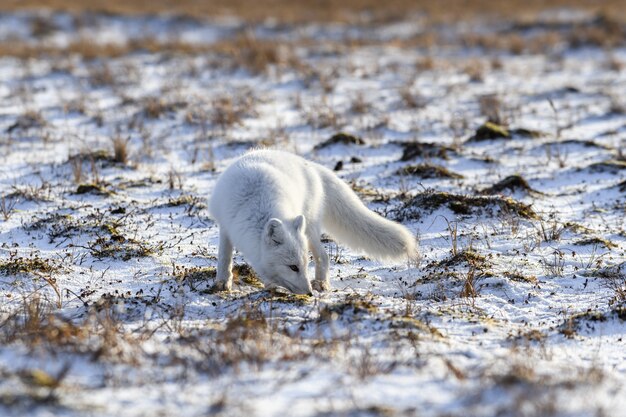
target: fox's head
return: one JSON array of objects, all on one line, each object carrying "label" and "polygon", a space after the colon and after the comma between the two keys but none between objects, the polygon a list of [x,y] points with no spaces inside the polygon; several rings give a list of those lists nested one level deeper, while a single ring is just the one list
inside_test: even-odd
[{"label": "fox's head", "polygon": [[299,215],[292,221],[282,221],[276,218],[272,218],[264,225],[261,254],[261,264],[258,272],[266,287],[281,286],[297,294],[312,294],[312,288],[307,273],[309,260],[307,239],[305,235],[305,216]]}]

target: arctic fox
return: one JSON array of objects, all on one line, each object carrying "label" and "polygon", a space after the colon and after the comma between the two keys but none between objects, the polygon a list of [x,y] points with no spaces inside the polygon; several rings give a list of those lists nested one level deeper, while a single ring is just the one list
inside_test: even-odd
[{"label": "arctic fox", "polygon": [[[219,243],[216,288],[230,290],[232,286],[232,259],[234,246],[239,250],[267,287],[283,287],[294,293],[311,294],[313,289],[320,291],[329,290],[329,259],[320,241],[322,230],[354,250],[361,250],[374,258],[382,260],[396,260],[413,256],[416,251],[416,239],[406,228],[369,210],[346,183],[342,181],[329,169],[288,152],[273,150],[255,150],[241,156],[220,175],[210,200],[210,212],[219,225]],[[310,249],[315,263],[315,279],[311,282],[307,276]]]}]

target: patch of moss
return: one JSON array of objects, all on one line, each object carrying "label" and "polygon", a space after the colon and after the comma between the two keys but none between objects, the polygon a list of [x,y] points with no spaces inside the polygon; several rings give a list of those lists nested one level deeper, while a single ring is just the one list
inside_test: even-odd
[{"label": "patch of moss", "polygon": [[246,284],[258,288],[263,288],[264,285],[258,276],[251,267],[247,264],[235,264],[232,271],[233,273],[233,278],[234,282],[238,282],[242,284]]},{"label": "patch of moss", "polygon": [[405,162],[417,158],[438,158],[446,160],[449,159],[448,153],[454,153],[453,148],[435,143],[412,141],[414,142],[394,142],[403,147],[403,154],[399,161]]},{"label": "patch of moss", "polygon": [[75,194],[85,194],[106,195],[111,195],[112,193],[111,191],[106,189],[103,185],[92,183],[84,183],[86,184],[81,184],[76,188]]},{"label": "patch of moss", "polygon": [[591,237],[589,238],[585,238],[574,242],[574,245],[581,246],[593,245],[594,246],[604,246],[605,248],[610,250],[619,247],[613,243],[606,239],[599,237]]},{"label": "patch of moss", "polygon": [[9,259],[0,261],[0,274],[10,275],[21,274],[26,274],[35,272],[46,273],[48,274],[56,272],[60,269],[59,266],[52,261],[35,256],[31,257],[19,257],[12,254]]},{"label": "patch of moss", "polygon": [[455,271],[447,270],[437,269],[438,262],[435,261],[428,265],[429,271],[419,279],[420,280],[414,284],[418,285],[430,283],[438,283],[452,281],[462,279],[459,273]]},{"label": "patch of moss", "polygon": [[478,253],[472,250],[468,249],[459,252],[451,257],[442,260],[432,265],[439,268],[448,268],[453,267],[464,264],[475,267],[481,269],[489,267],[490,263],[485,256]]},{"label": "patch of moss", "polygon": [[491,196],[469,196],[453,194],[445,192],[438,192],[428,191],[417,195],[408,201],[400,208],[396,212],[396,218],[401,221],[412,219],[419,219],[425,211],[430,213],[442,207],[446,207],[456,214],[463,215],[475,214],[484,212],[488,214],[494,214],[493,210],[496,209],[501,213],[509,213],[522,218],[529,219],[537,219],[538,217],[531,206],[517,201],[509,197]]},{"label": "patch of moss", "polygon": [[[79,235],[83,237],[89,235],[103,236],[107,235],[112,239],[121,242],[127,239],[119,229],[120,225],[116,219],[109,217],[102,216],[101,214],[84,216],[79,218],[63,212],[65,210],[59,210],[59,212],[53,213],[38,219],[25,226],[25,230],[46,230],[48,234],[51,243],[60,238],[67,238]],[[122,213],[125,211],[118,208],[111,208],[111,213]]]},{"label": "patch of moss", "polygon": [[170,198],[168,201],[167,206],[172,207],[184,206],[188,205],[192,205],[197,207],[200,206],[207,207],[202,201],[202,199],[196,196],[190,195],[182,195],[175,198]]},{"label": "patch of moss", "polygon": [[572,231],[572,232],[580,234],[590,234],[594,232],[593,230],[585,226],[575,222],[567,222],[562,226],[567,229]]},{"label": "patch of moss", "polygon": [[499,194],[507,190],[514,192],[515,191],[523,191],[530,194],[543,194],[531,188],[527,181],[520,175],[511,175],[498,182],[482,191],[483,194],[487,194],[491,195],[495,194]]},{"label": "patch of moss", "polygon": [[96,150],[88,152],[84,152],[73,155],[68,158],[68,162],[80,161],[81,162],[89,162],[93,161],[95,162],[100,161],[109,162],[113,162],[114,158],[112,154],[105,150]]},{"label": "patch of moss", "polygon": [[157,251],[158,247],[155,247],[143,242],[138,241],[134,239],[128,239],[115,235],[117,236],[112,236],[108,239],[104,237],[99,237],[89,243],[89,247],[92,256],[99,259],[108,258],[115,258],[127,261],[133,258],[151,256]]},{"label": "patch of moss", "polygon": [[348,313],[355,315],[364,314],[374,314],[378,312],[378,308],[369,297],[363,297],[356,295],[351,295],[342,301],[325,305],[320,312],[320,320],[336,319]]},{"label": "patch of moss", "polygon": [[315,149],[322,149],[334,145],[338,144],[349,145],[365,145],[365,141],[361,138],[353,135],[341,132],[335,134],[330,138],[323,142],[315,146]]},{"label": "patch of moss", "polygon": [[197,284],[212,282],[216,277],[216,267],[212,266],[204,267],[193,267],[175,266],[174,275],[179,282],[188,284],[193,291],[197,290]]},{"label": "patch of moss", "polygon": [[424,179],[439,178],[461,179],[465,177],[464,176],[449,170],[443,166],[425,163],[423,164],[405,166],[397,171],[397,175],[407,175],[416,176]]},{"label": "patch of moss", "polygon": [[119,242],[126,240],[122,233],[118,230],[116,225],[109,223],[105,223],[100,226],[101,229],[109,234],[112,240],[121,241]]},{"label": "patch of moss", "polygon": [[313,301],[313,297],[303,294],[297,294],[287,293],[275,291],[268,291],[268,297],[263,298],[265,301],[274,302],[294,304],[301,305],[309,304]]},{"label": "patch of moss", "polygon": [[529,283],[533,284],[537,283],[537,277],[533,275],[524,275],[518,272],[514,272],[506,271],[503,275],[507,278],[513,280],[513,281]]},{"label": "patch of moss", "polygon": [[482,125],[476,130],[475,134],[468,139],[469,142],[476,142],[496,139],[507,138],[505,139],[511,138],[511,134],[507,128],[501,125],[491,122],[487,122]]},{"label": "patch of moss", "polygon": [[478,142],[497,139],[510,139],[516,136],[518,137],[531,138],[539,138],[546,135],[542,132],[525,128],[509,129],[502,125],[488,121],[482,125],[476,130],[475,134],[468,139],[469,142]]}]

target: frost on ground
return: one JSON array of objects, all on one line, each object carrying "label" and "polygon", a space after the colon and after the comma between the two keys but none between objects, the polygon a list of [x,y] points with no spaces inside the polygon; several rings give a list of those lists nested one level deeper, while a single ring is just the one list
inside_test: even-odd
[{"label": "frost on ground", "polygon": [[[570,14],[545,15],[534,22],[432,26],[419,17],[405,23],[246,26],[233,19],[202,21],[190,19],[55,14],[48,21],[33,13],[2,14],[0,29],[0,415],[72,415],[433,416],[611,416],[626,415],[626,152],[626,35],[622,26],[605,17]],[[265,292],[241,257],[237,256],[235,291],[213,292],[218,231],[205,206],[218,174],[238,155],[259,145],[288,149],[337,170],[372,209],[409,227],[420,238],[421,260],[410,265],[385,265],[369,260],[324,239],[331,258],[332,292],[307,297]]]}]

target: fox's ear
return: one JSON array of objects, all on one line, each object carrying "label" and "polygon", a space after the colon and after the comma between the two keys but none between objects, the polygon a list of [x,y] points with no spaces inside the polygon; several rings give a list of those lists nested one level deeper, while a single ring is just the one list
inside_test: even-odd
[{"label": "fox's ear", "polygon": [[284,239],[284,229],[283,224],[281,220],[275,218],[271,218],[266,224],[264,228],[264,234],[265,242],[269,245],[279,245],[283,243]]},{"label": "fox's ear", "polygon": [[303,215],[300,215],[296,217],[293,223],[294,227],[296,231],[301,233],[304,231],[306,223],[305,218]]}]

